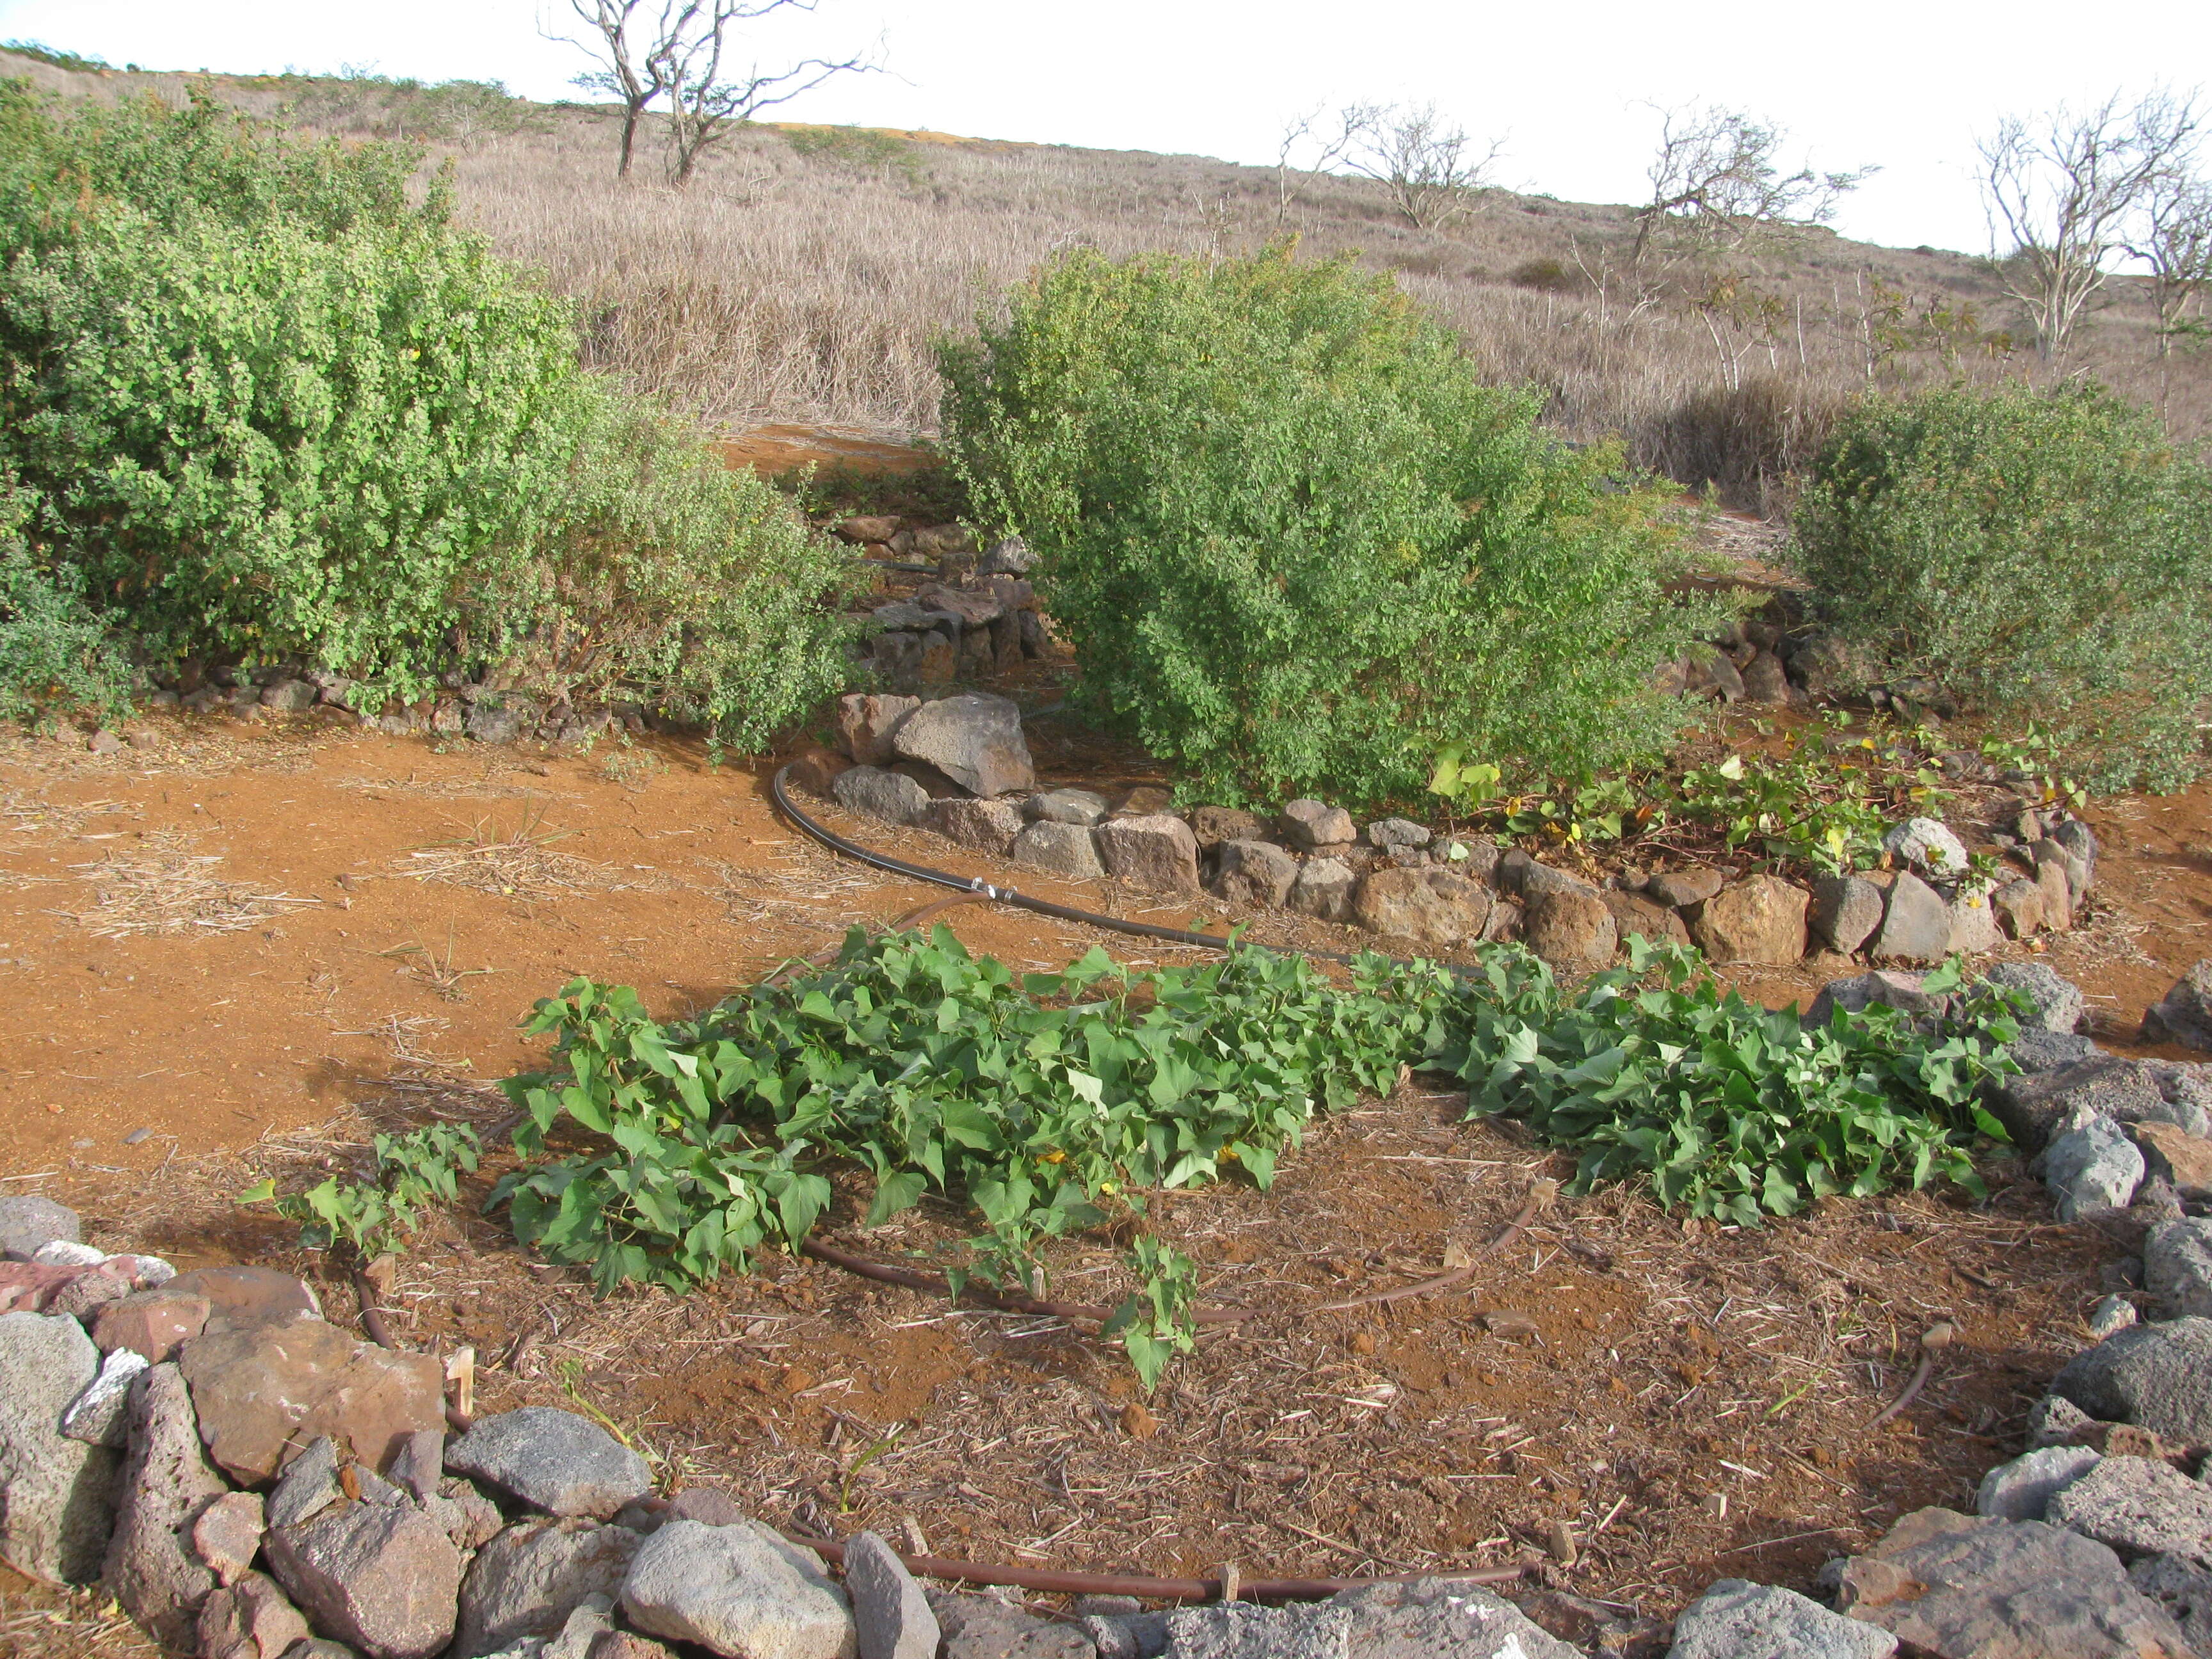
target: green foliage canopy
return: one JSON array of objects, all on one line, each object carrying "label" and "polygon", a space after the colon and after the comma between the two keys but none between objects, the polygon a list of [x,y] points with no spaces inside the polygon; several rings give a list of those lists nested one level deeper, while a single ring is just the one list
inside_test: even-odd
[{"label": "green foliage canopy", "polygon": [[982,323],[979,341],[944,345],[945,447],[985,521],[1030,540],[1053,614],[1073,635],[1090,706],[1188,768],[1213,798],[1272,799],[1312,791],[1363,801],[1418,794],[1446,740],[1525,774],[1578,775],[1651,757],[1678,725],[1678,703],[1650,689],[1652,671],[1686,641],[1691,616],[1663,592],[1672,550],[1649,493],[1616,484],[1617,455],[1576,452],[1538,428],[1535,394],[1480,385],[1453,339],[1390,286],[1345,261],[1301,262],[1282,247],[1249,259],[1108,258],[1079,250],[1044,266]]},{"label": "green foliage canopy", "polygon": [[1796,511],[1793,559],[1821,595],[1838,631],[1901,671],[1929,673],[1978,710],[2050,728],[2094,787],[2178,787],[2202,768],[2201,723],[2212,693],[2212,470],[2171,445],[2153,416],[2093,385],[2048,391],[1948,389],[1903,398],[1869,398],[1844,419],[1821,453]]}]

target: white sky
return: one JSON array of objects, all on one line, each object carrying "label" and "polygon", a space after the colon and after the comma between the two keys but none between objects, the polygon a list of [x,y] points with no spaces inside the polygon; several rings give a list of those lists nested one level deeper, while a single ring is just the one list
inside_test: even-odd
[{"label": "white sky", "polygon": [[[992,137],[1271,161],[1285,118],[1301,110],[1361,100],[1431,101],[1475,135],[1508,138],[1499,182],[1577,201],[1636,199],[1662,106],[1712,100],[1784,124],[1796,156],[1834,171],[1875,163],[1883,170],[1844,204],[1838,228],[1871,241],[1982,251],[1988,239],[1972,180],[1973,137],[2002,114],[2212,79],[2212,4],[2204,0],[2139,0],[2098,15],[2042,0],[1996,8],[1863,0],[1850,6],[1794,0],[1370,0],[1364,5],[1289,0],[822,0],[817,12],[755,26],[764,67],[811,52],[839,57],[881,40],[891,75],[846,79],[777,112],[793,118],[940,130]],[[534,97],[563,97],[580,61],[572,49],[540,38],[537,23],[567,0],[0,0],[0,34],[153,69],[333,72],[348,64],[396,76],[496,79]]]}]

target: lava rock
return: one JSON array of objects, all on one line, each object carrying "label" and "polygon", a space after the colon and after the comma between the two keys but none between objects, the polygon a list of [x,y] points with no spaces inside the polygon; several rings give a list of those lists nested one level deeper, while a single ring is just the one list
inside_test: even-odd
[{"label": "lava rock", "polygon": [[2212,957],[2197,962],[2142,1018],[2142,1036],[2146,1042],[2165,1042],[2202,1051],[2212,1051]]},{"label": "lava rock", "polygon": [[1679,908],[1697,905],[1716,896],[1726,883],[1725,872],[1708,867],[1698,866],[1681,871],[1660,872],[1650,878],[1645,890],[1661,902]]},{"label": "lava rock", "polygon": [[2049,1395],[2039,1401],[2029,1410],[2023,1435],[2029,1448],[2038,1449],[2050,1446],[2081,1444],[2096,1426],[2095,1422],[2074,1402],[2060,1395]]},{"label": "lava rock", "polygon": [[167,1644],[185,1645],[204,1601],[216,1585],[216,1574],[197,1556],[191,1541],[193,1522],[202,1508],[229,1489],[204,1454],[189,1389],[179,1368],[173,1364],[150,1367],[132,1388],[129,1457],[122,1478],[115,1527],[101,1571],[105,1585],[131,1615]]},{"label": "lava rock", "polygon": [[1837,1009],[1854,1015],[1878,1004],[1914,1016],[1941,1016],[1949,1009],[1949,996],[1923,990],[1923,975],[1911,971],[1878,970],[1831,981],[1819,993],[1802,1018],[1802,1025],[1813,1029],[1827,1025]]},{"label": "lava rock", "polygon": [[1105,797],[1089,790],[1074,787],[1061,787],[1030,796],[1022,805],[1023,815],[1029,820],[1093,827],[1104,821],[1110,809]]},{"label": "lava rock", "polygon": [[292,1451],[319,1436],[330,1435],[356,1461],[378,1469],[386,1467],[409,1432],[443,1427],[443,1370],[434,1355],[401,1352],[364,1342],[319,1319],[301,1318],[285,1322],[212,1329],[185,1345],[179,1359],[206,1444],[216,1462],[242,1485],[260,1486],[272,1480]]},{"label": "lava rock", "polygon": [[98,1575],[111,1530],[118,1455],[112,1449],[64,1436],[58,1426],[64,1410],[94,1380],[100,1369],[100,1355],[76,1319],[17,1312],[0,1316],[0,1558],[27,1576],[51,1582],[85,1583]]},{"label": "lava rock", "polygon": [[1021,811],[1012,802],[961,797],[933,799],[923,810],[921,824],[957,843],[1003,858],[1024,825]]},{"label": "lava rock", "polygon": [[94,1340],[105,1353],[128,1349],[152,1364],[174,1359],[185,1343],[201,1334],[212,1314],[212,1303],[204,1296],[174,1290],[173,1282],[154,1290],[138,1292],[101,1307],[93,1327]]},{"label": "lava rock", "polygon": [[2072,1033],[2078,1030],[2086,1009],[2085,999],[2080,988],[2043,963],[2017,962],[1996,964],[1984,975],[1988,983],[2023,994],[2033,1006],[2033,1018],[2022,1019],[2022,1030],[2038,1030],[2051,1033]]},{"label": "lava rock", "polygon": [[1750,1659],[1753,1656],[1788,1656],[1790,1659],[1887,1659],[1897,1650],[1898,1638],[1885,1629],[1834,1613],[1803,1595],[1784,1589],[1734,1579],[1717,1580],[1677,1616],[1668,1659]]},{"label": "lava rock", "polygon": [[81,1241],[79,1217],[71,1208],[42,1196],[27,1194],[0,1197],[0,1253],[27,1260],[43,1245],[56,1239],[74,1243]]},{"label": "lava rock", "polygon": [[2182,1199],[2196,1201],[2212,1200],[2212,1140],[2186,1133],[2177,1125],[2144,1120],[2133,1125],[2134,1138],[2143,1153],[2147,1176],[2165,1179]]},{"label": "lava rock", "polygon": [[1541,896],[1555,893],[1569,893],[1595,896],[1599,890],[1589,882],[1533,859],[1516,848],[1498,854],[1494,873],[1498,889],[1530,906]]},{"label": "lava rock", "polygon": [[1079,1630],[1032,1617],[993,1598],[974,1595],[932,1594],[928,1601],[945,1637],[943,1659],[1093,1659],[1093,1646]]},{"label": "lava rock", "polygon": [[857,1633],[847,1596],[821,1572],[818,1559],[754,1523],[719,1527],[677,1520],[663,1526],[641,1544],[623,1586],[620,1603],[630,1624],[648,1634],[699,1644],[729,1659],[856,1659]]},{"label": "lava rock", "polygon": [[2186,1218],[2171,1220],[2154,1229],[2146,1238],[2143,1249],[2145,1286],[2168,1318],[2189,1316],[2212,1317],[2212,1218]]},{"label": "lava rock", "polygon": [[1758,874],[1723,889],[1699,906],[1691,924],[1692,936],[1711,961],[1718,963],[1792,964],[1802,959],[1806,950],[1808,894],[1802,889],[1772,875]]},{"label": "lava rock", "polygon": [[970,692],[927,703],[900,724],[891,738],[898,754],[933,765],[971,793],[988,798],[1034,786],[1033,762],[1023,735],[1018,706],[1006,698]]},{"label": "lava rock", "polygon": [[208,1329],[234,1329],[321,1318],[323,1310],[312,1289],[297,1277],[273,1269],[248,1265],[198,1269],[171,1279],[164,1288],[173,1295],[204,1297],[210,1304]]},{"label": "lava rock", "polygon": [[1447,1580],[1421,1579],[1407,1582],[1379,1582],[1339,1591],[1329,1603],[1346,1613],[1347,1649],[1354,1659],[1491,1659],[1518,1650],[1528,1659],[1582,1659],[1576,1647],[1551,1635],[1509,1601],[1484,1588]]},{"label": "lava rock", "polygon": [[2054,1073],[2002,1079],[1990,1089],[1990,1105],[2019,1146],[2030,1152],[2041,1149],[2067,1121],[2094,1115],[2124,1123],[2145,1119],[2168,1120],[2171,1114],[2154,1074],[2145,1062],[2101,1054]]},{"label": "lava rock", "polygon": [[2077,1065],[2098,1053],[2092,1040],[2085,1036],[2024,1029],[2007,1050],[2010,1057],[2026,1075],[2041,1075]]},{"label": "lava rock", "polygon": [[1688,930],[1676,909],[1660,903],[1638,892],[1607,890],[1600,896],[1613,918],[1617,936],[1623,941],[1637,934],[1656,943],[1673,943],[1687,948],[1692,942]]},{"label": "lava rock", "polygon": [[1373,932],[1409,940],[1418,946],[1443,949],[1481,934],[1493,903],[1488,889],[1454,875],[1438,866],[1418,869],[1394,868],[1372,871],[1361,880],[1352,899],[1352,916],[1358,925]]},{"label": "lava rock", "polygon": [[2102,1462],[2100,1453],[2081,1445],[2055,1445],[2035,1449],[1986,1472],[1976,1493],[1975,1513],[1984,1517],[2008,1521],[2043,1521],[2051,1498]]},{"label": "lava rock", "polygon": [[1885,902],[1881,889],[1856,875],[1827,875],[1815,879],[1807,920],[1813,933],[1839,952],[1848,955],[1857,951],[1875,933],[1884,919]]},{"label": "lava rock", "polygon": [[1309,859],[1301,866],[1286,898],[1288,908],[1296,912],[1332,923],[1350,921],[1359,878],[1349,864],[1335,857],[1318,855]]},{"label": "lava rock", "polygon": [[1561,979],[1579,978],[1610,965],[1619,942],[1612,910],[1596,893],[1552,892],[1537,896],[1530,904],[1523,921],[1522,938],[1530,951],[1547,963]]},{"label": "lava rock", "polygon": [[451,1659],[474,1659],[528,1636],[551,1637],[588,1596],[615,1597],[643,1540],[630,1528],[572,1519],[518,1524],[501,1532],[477,1551],[462,1582]]},{"label": "lava rock", "polygon": [[1105,872],[1092,830],[1084,826],[1040,820],[1026,826],[1014,841],[1009,856],[1013,863],[1075,881],[1102,878]]},{"label": "lava rock", "polygon": [[1175,1659],[1347,1659],[1350,1619],[1346,1610],[1334,1605],[1268,1607],[1238,1601],[1171,1610],[1168,1614],[1169,1654]]},{"label": "lava rock", "polygon": [[2093,1339],[2101,1341],[2106,1337],[2138,1322],[2138,1316],[2134,1304],[2119,1295],[2113,1294],[2104,1297],[2094,1308],[2084,1322]]},{"label": "lava rock", "polygon": [[847,1540],[843,1566],[844,1578],[856,1628],[859,1659],[935,1659],[942,1632],[921,1587],[889,1546],[877,1534],[864,1531]]},{"label": "lava rock", "polygon": [[1909,871],[1900,871],[1891,886],[1882,925],[1875,939],[1871,952],[1877,960],[1932,964],[1941,960],[1949,949],[1954,919],[1948,903],[1933,889]]},{"label": "lava rock", "polygon": [[1401,817],[1392,817],[1373,822],[1367,826],[1366,836],[1370,844],[1378,848],[1427,848],[1433,839],[1433,832],[1427,827]]},{"label": "lava rock", "polygon": [[1093,831],[1098,855],[1109,874],[1143,890],[1160,894],[1194,894],[1200,891],[1197,840],[1187,823],[1170,813],[1114,817]]},{"label": "lava rock", "polygon": [[2130,1424],[2149,1430],[2168,1441],[2185,1445],[2212,1443],[2212,1318],[2184,1317],[2124,1329],[2071,1358],[2053,1378],[2051,1389],[2098,1420]]},{"label": "lava rock", "polygon": [[1953,880],[1966,873],[1969,863],[1967,850],[1956,835],[1939,820],[1916,817],[1892,828],[1883,838],[1883,849],[1899,866],[1910,866],[1920,877]]},{"label": "lava rock", "polygon": [[2045,1182],[2056,1196],[2058,1218],[2070,1223],[2085,1212],[2125,1207],[2131,1200],[2144,1173],[2144,1158],[2120,1127],[2107,1118],[2090,1117],[2086,1123],[2052,1139],[2039,1161]]},{"label": "lava rock", "polygon": [[1948,902],[1951,928],[1947,951],[1948,955],[1978,956],[1997,950],[2003,941],[2003,933],[1987,892],[1977,890],[1962,890]]},{"label": "lava rock", "polygon": [[548,1407],[527,1407],[482,1419],[446,1449],[446,1468],[489,1484],[521,1502],[556,1516],[608,1519],[632,1499],[650,1492],[652,1482],[647,1462],[595,1423],[574,1413]]},{"label": "lava rock", "polygon": [[1355,840],[1358,830],[1349,812],[1312,799],[1300,799],[1285,803],[1279,823],[1284,835],[1293,847],[1308,851],[1346,845]]},{"label": "lava rock", "polygon": [[2130,1583],[2141,1593],[2155,1601],[2173,1619],[2200,1654],[2212,1654],[2212,1574],[2179,1556],[2157,1556],[2137,1560],[2128,1569]]},{"label": "lava rock", "polygon": [[106,1355],[97,1376],[63,1413],[60,1425],[64,1436],[89,1443],[119,1449],[126,1443],[131,1391],[137,1376],[149,1367],[146,1358],[130,1349],[118,1349]]},{"label": "lava rock", "polygon": [[264,1547],[274,1575],[317,1628],[362,1650],[372,1659],[425,1659],[446,1646],[454,1632],[462,1574],[462,1559],[444,1530],[411,1505],[348,1502],[301,1526],[275,1529]]},{"label": "lava rock", "polygon": [[882,768],[898,757],[892,740],[898,728],[922,705],[920,699],[910,696],[875,694],[851,694],[840,699],[836,715],[840,745],[854,763]]},{"label": "lava rock", "polygon": [[1264,841],[1269,834],[1270,824],[1258,815],[1241,809],[1207,805],[1194,809],[1190,817],[1191,827],[1202,848],[1232,841]]},{"label": "lava rock", "polygon": [[921,784],[903,775],[872,766],[857,764],[840,774],[832,783],[832,795],[847,811],[895,824],[912,824],[921,821],[933,797]]},{"label": "lava rock", "polygon": [[1219,842],[1212,891],[1226,902],[1237,907],[1276,907],[1283,904],[1301,870],[1300,861],[1284,849],[1262,841],[1239,840]]},{"label": "lava rock", "polygon": [[203,1604],[195,1625],[201,1659],[288,1659],[296,1646],[305,1646],[312,1635],[308,1623],[273,1580],[261,1574],[250,1572],[212,1592]]},{"label": "lava rock", "polygon": [[2067,1659],[2186,1659],[2185,1639],[2168,1614],[2131,1586],[2117,1556],[2108,1547],[2064,1529],[2036,1522],[2009,1522],[1926,1508],[1904,1516],[1883,1540],[1843,1567],[1837,1610],[1894,1633],[1911,1652],[1947,1656],[2067,1656]]},{"label": "lava rock", "polygon": [[2182,1474],[2163,1461],[2149,1457],[2109,1455],[2051,1498],[2046,1518],[2111,1547],[2125,1561],[2149,1555],[2178,1554],[2201,1569],[2212,1569],[2212,1488]]},{"label": "lava rock", "polygon": [[257,1493],[230,1492],[217,1498],[200,1511],[191,1525],[192,1552],[225,1588],[234,1585],[249,1571],[258,1553],[266,1528],[264,1499]]}]

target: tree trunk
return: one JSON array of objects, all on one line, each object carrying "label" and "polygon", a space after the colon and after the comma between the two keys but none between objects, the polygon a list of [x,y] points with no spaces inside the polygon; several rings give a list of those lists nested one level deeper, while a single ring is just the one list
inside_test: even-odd
[{"label": "tree trunk", "polygon": [[623,128],[618,169],[618,179],[627,179],[631,170],[635,134],[640,120],[641,111],[635,104],[626,105]]}]

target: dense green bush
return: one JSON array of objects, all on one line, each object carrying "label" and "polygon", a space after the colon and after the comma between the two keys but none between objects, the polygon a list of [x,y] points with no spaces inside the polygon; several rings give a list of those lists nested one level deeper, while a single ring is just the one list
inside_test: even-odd
[{"label": "dense green bush", "polygon": [[105,713],[118,712],[126,703],[128,680],[125,666],[114,648],[106,621],[87,605],[72,571],[53,569],[37,556],[21,533],[31,502],[24,492],[0,479],[0,720],[35,723],[59,711],[88,708]]},{"label": "dense green bush", "polygon": [[2011,719],[2033,719],[2058,733],[2095,785],[2174,787],[2194,775],[2203,762],[2199,725],[2212,688],[2212,471],[2169,444],[2153,417],[2094,386],[2044,392],[2016,386],[1990,394],[1954,388],[1905,398],[1869,398],[1845,417],[1821,453],[1797,510],[1794,559],[1820,594],[1837,629],[1903,671],[1932,674],[1972,708]]},{"label": "dense green bush", "polygon": [[483,670],[558,696],[640,689],[736,742],[755,744],[842,682],[838,625],[824,606],[844,566],[751,475],[727,473],[691,435],[581,371],[569,311],[449,222],[442,191],[410,201],[416,153],[384,145],[304,144],[201,102],[179,113],[152,103],[65,112],[15,86],[0,92],[0,459],[15,470],[35,505],[31,528],[52,564],[118,611],[148,658],[314,663],[400,696],[420,696],[446,669]]},{"label": "dense green bush", "polygon": [[984,318],[979,342],[944,347],[945,445],[986,522],[1024,535],[1038,552],[1050,608],[1073,636],[1088,705],[1188,767],[1215,796],[1271,799],[1313,789],[1364,800],[1419,793],[1437,747],[1449,741],[1521,774],[1573,774],[1649,757],[1674,729],[1678,706],[1650,689],[1652,670],[1682,643],[1688,617],[1662,592],[1671,549],[1644,493],[1609,483],[1616,457],[1575,453],[1536,428],[1537,397],[1480,385],[1453,339],[1380,278],[1343,262],[1300,263],[1281,248],[1251,259],[1106,258],[1080,251],[1043,268],[1010,296],[1004,320]]}]

